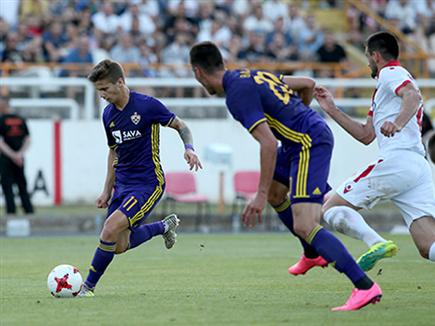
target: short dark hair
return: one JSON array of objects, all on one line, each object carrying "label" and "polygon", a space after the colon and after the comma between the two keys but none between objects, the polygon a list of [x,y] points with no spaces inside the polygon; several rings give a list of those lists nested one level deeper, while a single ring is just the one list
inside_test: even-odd
[{"label": "short dark hair", "polygon": [[388,32],[379,32],[373,34],[369,36],[366,42],[367,51],[371,54],[375,51],[378,51],[384,59],[389,60],[394,59],[398,59],[399,55],[399,46],[397,38],[392,34]]},{"label": "short dark hair", "polygon": [[201,42],[196,44],[191,48],[190,53],[190,62],[192,66],[198,66],[208,72],[212,73],[218,70],[223,70],[224,66],[223,59],[221,53],[218,48],[214,43],[207,41]]},{"label": "short dark hair", "polygon": [[114,84],[121,78],[125,80],[124,72],[122,66],[118,62],[107,59],[102,61],[95,65],[91,72],[87,78],[94,83],[101,80],[106,80]]}]

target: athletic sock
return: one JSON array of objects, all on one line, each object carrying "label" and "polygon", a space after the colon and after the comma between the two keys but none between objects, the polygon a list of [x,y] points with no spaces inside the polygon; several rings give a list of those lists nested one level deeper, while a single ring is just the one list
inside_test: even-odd
[{"label": "athletic sock", "polygon": [[335,230],[356,239],[362,240],[370,247],[377,243],[378,243],[387,241],[383,238],[367,224],[360,213],[353,209],[349,207],[345,206],[337,206],[329,209],[324,213],[323,217],[326,222]]},{"label": "athletic sock", "polygon": [[162,221],[158,221],[158,222],[142,225],[132,230],[131,234],[130,234],[128,250],[132,249],[151,239],[153,237],[164,233],[164,224]]},{"label": "athletic sock", "polygon": [[345,274],[358,289],[368,289],[374,284],[366,275],[362,269],[358,265],[341,242],[331,233],[324,229],[318,224],[310,233],[310,234],[307,238],[307,242],[313,246],[321,256],[334,266],[338,271]]},{"label": "athletic sock", "polygon": [[85,284],[89,289],[94,289],[94,288],[101,277],[104,273],[107,267],[113,259],[115,251],[116,246],[116,242],[107,242],[100,239],[100,244],[97,248],[93,258]]},{"label": "athletic sock", "polygon": [[290,199],[287,198],[284,202],[277,206],[273,207],[277,214],[280,219],[283,223],[289,230],[292,234],[298,238],[304,250],[304,256],[311,259],[317,258],[319,255],[315,248],[309,244],[303,239],[297,235],[294,231],[293,220],[293,216],[290,204]]},{"label": "athletic sock", "polygon": [[428,256],[429,260],[435,262],[435,242],[433,242],[429,250],[429,254]]}]

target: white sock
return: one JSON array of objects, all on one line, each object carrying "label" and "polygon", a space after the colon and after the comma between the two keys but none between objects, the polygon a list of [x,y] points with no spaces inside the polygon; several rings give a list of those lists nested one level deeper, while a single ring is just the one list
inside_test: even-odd
[{"label": "white sock", "polygon": [[329,209],[324,213],[323,217],[326,222],[335,230],[356,239],[362,240],[370,247],[377,243],[381,242],[385,242],[387,241],[383,238],[367,224],[359,212],[349,207],[345,206],[337,206]]},{"label": "white sock", "polygon": [[435,242],[433,243],[432,244],[429,250],[429,260],[435,262]]}]

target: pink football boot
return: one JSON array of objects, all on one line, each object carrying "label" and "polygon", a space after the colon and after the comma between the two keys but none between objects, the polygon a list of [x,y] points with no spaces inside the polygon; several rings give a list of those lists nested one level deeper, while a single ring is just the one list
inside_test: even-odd
[{"label": "pink football boot", "polygon": [[328,263],[323,257],[319,256],[315,258],[308,258],[304,256],[306,255],[302,255],[299,261],[288,269],[288,273],[296,276],[298,275],[302,275],[304,274],[312,268],[316,266],[319,266],[323,268],[327,266],[329,264]]},{"label": "pink football boot", "polygon": [[366,290],[356,289],[353,290],[351,296],[343,306],[332,308],[332,311],[346,311],[357,310],[371,303],[375,304],[375,303],[379,302],[382,296],[382,291],[378,284],[374,283],[372,287]]}]

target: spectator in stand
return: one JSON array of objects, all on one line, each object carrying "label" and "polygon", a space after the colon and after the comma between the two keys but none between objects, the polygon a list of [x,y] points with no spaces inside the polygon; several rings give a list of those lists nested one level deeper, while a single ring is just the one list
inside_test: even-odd
[{"label": "spectator in stand", "polygon": [[138,61],[138,62],[141,66],[142,70],[142,76],[147,77],[156,77],[157,75],[156,69],[151,66],[154,65],[158,63],[158,59],[156,55],[152,52],[151,48],[147,45],[145,41],[142,41],[139,48],[140,52],[140,57]]},{"label": "spectator in stand", "polygon": [[90,50],[89,38],[86,36],[81,36],[77,41],[76,45],[68,54],[63,60],[64,63],[93,63],[93,59],[92,54]]},{"label": "spectator in stand", "polygon": [[347,58],[346,53],[343,47],[337,43],[333,33],[330,31],[326,31],[324,35],[324,42],[317,51],[318,58],[320,62],[327,63],[339,63],[345,61]]},{"label": "spectator in stand", "polygon": [[105,1],[101,3],[101,4],[98,12],[92,17],[92,21],[94,24],[95,28],[105,33],[115,33],[119,26],[119,16],[115,15],[113,9],[113,5],[111,1]]},{"label": "spectator in stand", "polygon": [[102,33],[100,36],[95,38],[96,45],[94,50],[92,52],[93,59],[93,63],[95,64],[106,59],[110,59],[110,52],[114,45],[115,41],[113,38],[109,37],[102,37]]},{"label": "spectator in stand", "polygon": [[[81,36],[75,41],[76,45],[63,60],[62,63],[77,64],[93,64],[93,56],[90,50],[90,42],[88,36]],[[82,66],[77,69],[67,70],[63,70],[60,72],[60,76],[64,77],[68,76],[73,77],[83,77],[87,75],[88,71],[88,67]],[[76,88],[72,87],[67,87],[67,97],[71,98],[75,98],[76,94]]]},{"label": "spectator in stand", "polygon": [[195,24],[198,25],[198,29],[200,32],[209,31],[211,30],[211,26],[213,21],[215,20],[214,13],[214,5],[213,3],[209,1],[204,1],[206,2],[201,2],[199,7],[198,14],[195,20]]},{"label": "spectator in stand", "polygon": [[42,35],[45,54],[47,61],[52,62],[57,62],[61,60],[62,54],[62,50],[66,44],[68,40],[65,33],[64,34],[63,26],[60,21],[54,20],[50,25],[48,31],[44,32],[43,37]]},{"label": "spectator in stand", "polygon": [[239,52],[241,51],[242,45],[241,37],[237,35],[236,35],[231,38],[231,39],[229,44],[227,48],[222,49],[222,53],[225,60],[229,63],[233,63],[237,62]]},{"label": "spectator in stand", "polygon": [[169,65],[180,65],[179,68],[171,66],[167,71],[162,74],[169,76],[185,77],[189,75],[189,70],[184,66],[185,62],[188,62],[189,54],[189,46],[188,42],[189,38],[189,35],[183,33],[177,34],[175,40],[168,46],[163,50],[162,59],[162,63]]},{"label": "spectator in stand", "polygon": [[[340,63],[346,61],[347,57],[344,48],[338,44],[334,36],[330,31],[326,31],[324,38],[324,43],[317,51],[318,60],[323,63]],[[334,76],[333,71],[325,70],[321,70],[319,77],[328,78],[333,78]]]},{"label": "spectator in stand", "polygon": [[273,38],[271,42],[267,45],[267,49],[266,53],[267,57],[279,62],[283,62],[291,60],[293,61],[298,59],[297,47],[292,46],[287,44],[285,35],[282,33],[275,33]]},{"label": "spectator in stand", "polygon": [[387,5],[385,11],[385,15],[387,19],[393,19],[399,21],[399,27],[402,32],[406,34],[412,33],[416,27],[416,23],[417,13],[416,8],[411,1],[407,0],[390,0]]},{"label": "spectator in stand", "polygon": [[41,17],[35,16],[29,16],[25,18],[27,30],[26,33],[30,38],[41,36],[43,32],[43,29]]},{"label": "spectator in stand", "polygon": [[220,47],[227,47],[232,37],[231,30],[225,25],[224,25],[220,19],[217,19],[212,22],[211,30],[204,30],[200,31],[197,37],[198,42],[210,40],[217,44]]},{"label": "spectator in stand", "polygon": [[83,34],[93,34],[94,32],[94,25],[92,19],[92,14],[90,9],[88,8],[84,8],[80,13],[78,18],[79,18],[77,25],[79,32]]},{"label": "spectator in stand", "polygon": [[149,16],[154,19],[158,17],[160,12],[159,3],[158,1],[152,0],[141,0],[143,1],[138,0],[134,0],[133,3],[135,3],[139,5],[141,14],[144,14]]},{"label": "spectator in stand", "polygon": [[49,1],[47,0],[25,0],[20,2],[21,6],[20,11],[20,17],[22,21],[26,18],[31,17],[39,17],[44,19],[48,18],[50,14],[49,9]]},{"label": "spectator in stand", "polygon": [[274,21],[273,30],[269,33],[267,34],[266,39],[266,43],[267,45],[272,42],[276,34],[281,34],[284,36],[285,44],[294,44],[293,38],[292,37],[287,28],[285,28],[285,24],[284,19],[283,17],[279,17]]},{"label": "spectator in stand", "polygon": [[305,30],[307,29],[305,19],[301,16],[300,12],[299,7],[293,4],[289,4],[288,7],[288,16],[284,19],[285,21],[285,30],[289,32],[293,39],[293,40],[297,41],[301,38],[299,36],[301,31]]},{"label": "spectator in stand", "polygon": [[196,17],[199,9],[199,2],[201,1],[195,1],[175,0],[168,0],[170,1],[165,1],[167,6],[167,10],[172,13],[172,12],[176,12],[179,11],[181,5],[183,7],[184,17],[188,20],[190,21]]},{"label": "spectator in stand", "polygon": [[300,57],[304,59],[305,61],[314,60],[315,55],[320,46],[323,44],[324,36],[323,32],[316,23],[315,16],[311,15],[308,15],[305,20],[305,24],[303,28],[299,31],[299,36],[298,45]]},{"label": "spectator in stand", "polygon": [[283,0],[269,0],[263,2],[262,7],[265,16],[269,21],[273,22],[277,19],[284,16],[287,10],[287,7]]},{"label": "spectator in stand", "polygon": [[18,46],[18,34],[13,32],[7,36],[4,49],[2,53],[1,60],[1,62],[18,63],[24,62],[23,61],[22,55],[22,51]]},{"label": "spectator in stand", "polygon": [[259,4],[255,5],[253,5],[252,10],[252,14],[247,17],[243,24],[243,27],[246,32],[254,32],[259,33],[266,34],[272,31],[273,30],[273,26],[271,22],[264,16],[262,6]]},{"label": "spectator in stand", "polygon": [[22,51],[22,57],[24,62],[33,63],[43,63],[47,61],[43,50],[43,42],[42,37],[38,36],[40,37],[34,37],[31,42],[27,44],[26,48]]},{"label": "spectator in stand", "polygon": [[124,33],[119,36],[117,43],[110,53],[112,59],[122,64],[127,63],[137,63],[140,58],[140,52],[138,48],[133,43],[132,38],[129,33]]},{"label": "spectator in stand", "polygon": [[241,22],[243,22],[243,21],[249,13],[251,8],[256,5],[260,5],[261,3],[260,1],[256,0],[249,1],[245,0],[234,0],[233,4],[232,5],[232,12],[237,16],[241,18]]},{"label": "spectator in stand", "polygon": [[251,63],[253,62],[257,62],[261,61],[266,58],[267,55],[265,49],[265,37],[263,33],[251,32],[249,34],[249,41],[246,47],[242,48],[238,55],[238,59],[247,61]]},{"label": "spectator in stand", "polygon": [[119,23],[122,28],[125,32],[132,32],[134,22],[139,24],[139,29],[140,33],[144,34],[144,36],[149,36],[155,31],[156,27],[152,18],[148,15],[140,12],[140,8],[137,1],[130,4],[128,8],[124,14],[119,17]]}]

